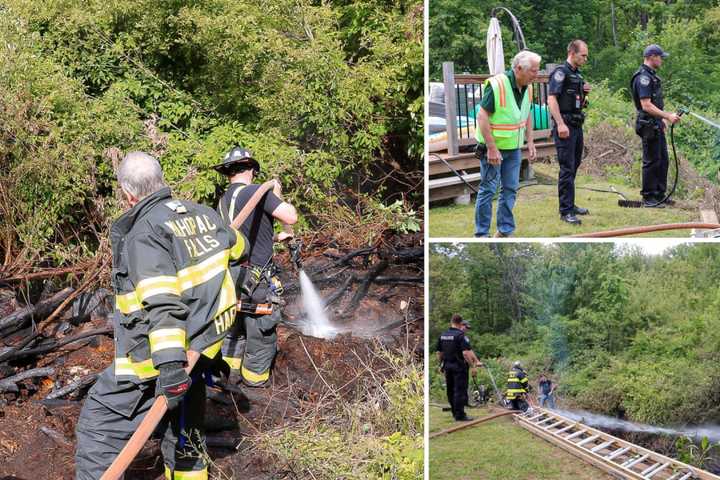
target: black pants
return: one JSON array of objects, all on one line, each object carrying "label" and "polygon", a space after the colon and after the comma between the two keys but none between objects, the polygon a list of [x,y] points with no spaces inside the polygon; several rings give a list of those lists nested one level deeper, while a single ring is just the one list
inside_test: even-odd
[{"label": "black pants", "polygon": [[466,415],[464,408],[467,404],[468,400],[468,369],[449,366],[445,366],[446,390],[448,401],[451,407],[454,419],[463,419]]},{"label": "black pants", "polygon": [[642,187],[641,194],[643,199],[653,201],[658,200],[662,200],[665,196],[667,188],[667,176],[669,163],[667,145],[664,130],[660,130],[654,138],[642,140],[643,154],[642,177]]},{"label": "black pants", "polygon": [[582,126],[574,126],[567,124],[569,131],[569,136],[562,140],[557,133],[557,127],[553,127],[552,132],[553,138],[557,151],[558,160],[560,168],[558,183],[559,209],[561,215],[570,214],[574,212],[575,204],[575,179],[582,160],[583,148],[583,133]]},{"label": "black pants", "polygon": [[526,411],[528,408],[528,403],[522,398],[516,398],[511,400],[510,399],[511,406],[513,410],[517,410]]}]

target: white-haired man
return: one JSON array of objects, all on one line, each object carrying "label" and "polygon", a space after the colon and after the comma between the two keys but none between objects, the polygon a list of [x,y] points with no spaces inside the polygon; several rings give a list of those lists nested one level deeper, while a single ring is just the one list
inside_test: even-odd
[{"label": "white-haired man", "polygon": [[[161,448],[165,463],[165,476],[169,479],[208,479],[204,445],[205,382],[200,377],[219,353],[225,336],[235,318],[236,295],[228,264],[247,254],[247,242],[242,234],[228,226],[213,209],[191,202],[173,199],[164,181],[160,165],[156,159],[142,152],[131,152],[122,161],[116,174],[128,209],[112,226],[110,234],[113,260],[112,280],[115,296],[113,320],[115,341],[115,358],[113,364],[101,373],[83,406],[77,426],[76,475],[77,480],[96,480],[102,476],[144,418],[157,396],[166,396],[169,411],[159,429],[163,437]],[[202,354],[190,376],[185,370],[188,349]]]},{"label": "white-haired man", "polygon": [[532,82],[538,75],[541,57],[535,53],[526,50],[519,53],[513,58],[511,69],[492,77],[485,82],[483,96],[477,118],[479,128],[476,132],[477,147],[476,154],[480,161],[482,178],[476,202],[475,221],[475,237],[488,237],[492,218],[492,201],[499,183],[502,185],[498,202],[496,237],[508,237],[515,231],[515,224],[512,211],[518,190],[521,161],[521,148],[526,140],[530,161],[536,158],[536,151],[532,135],[533,123],[530,114],[532,94]]}]

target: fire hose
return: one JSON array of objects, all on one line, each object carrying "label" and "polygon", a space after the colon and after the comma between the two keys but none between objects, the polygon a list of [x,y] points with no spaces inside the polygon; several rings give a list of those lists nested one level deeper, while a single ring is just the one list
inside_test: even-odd
[{"label": "fire hose", "polygon": [[[120,480],[128,467],[141,450],[168,410],[166,398],[161,395],[155,399],[151,407],[136,430],[111,465],[102,476],[100,480]],[[272,180],[262,184],[250,198],[248,202],[234,219],[231,225],[237,230],[255,208],[265,194],[274,187],[276,181]],[[201,353],[188,349],[186,371],[189,375],[200,357]]]}]

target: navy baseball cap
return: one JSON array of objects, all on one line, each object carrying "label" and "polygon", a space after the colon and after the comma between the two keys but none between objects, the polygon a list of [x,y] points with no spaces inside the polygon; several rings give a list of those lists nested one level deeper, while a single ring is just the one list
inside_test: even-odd
[{"label": "navy baseball cap", "polygon": [[471,327],[470,323],[466,320],[462,320],[461,325],[465,326],[466,328],[470,329]]},{"label": "navy baseball cap", "polygon": [[644,53],[644,57],[650,57],[648,56],[658,55],[666,59],[669,55],[669,53],[664,51],[658,44],[652,44],[645,48]]}]

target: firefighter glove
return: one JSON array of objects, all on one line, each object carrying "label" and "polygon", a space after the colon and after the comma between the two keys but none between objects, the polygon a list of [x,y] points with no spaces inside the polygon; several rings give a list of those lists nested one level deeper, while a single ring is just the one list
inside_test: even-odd
[{"label": "firefighter glove", "polygon": [[165,395],[168,405],[168,410],[171,410],[178,406],[184,395],[189,389],[192,382],[190,378],[183,367],[183,362],[171,362],[163,364],[159,368],[159,375],[157,380],[155,396],[157,397],[161,395]]}]

